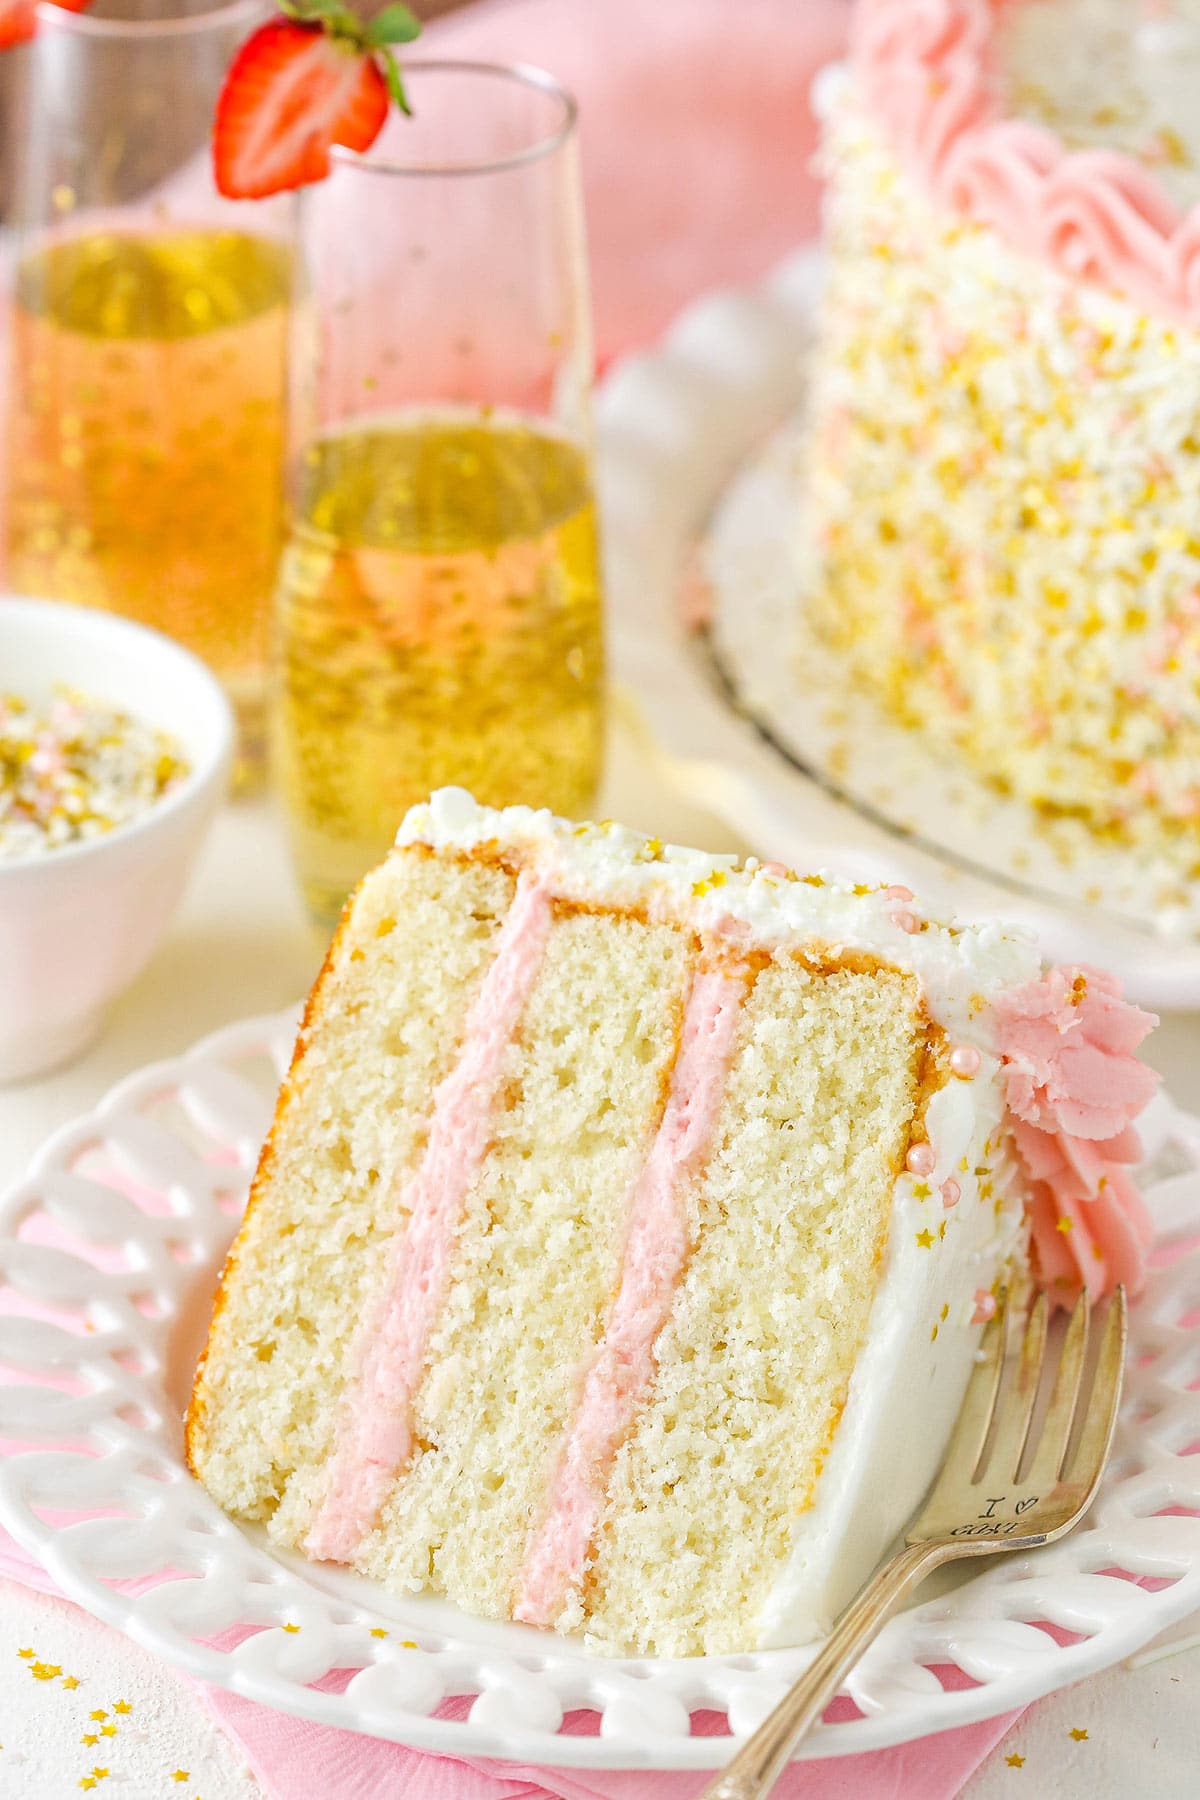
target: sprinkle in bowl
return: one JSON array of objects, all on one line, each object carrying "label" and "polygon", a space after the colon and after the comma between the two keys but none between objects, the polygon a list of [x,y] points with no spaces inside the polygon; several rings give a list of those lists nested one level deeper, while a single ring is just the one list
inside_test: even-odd
[{"label": "sprinkle in bowl", "polygon": [[36,713],[50,708],[64,691],[77,692],[85,703],[127,715],[134,734],[166,734],[177,748],[181,767],[158,796],[106,829],[17,855],[0,853],[0,1083],[25,1079],[67,1061],[85,1048],[101,1026],[105,1006],[144,968],[165,933],[208,825],[227,787],[234,744],[233,716],[220,685],[199,660],[161,634],[111,614],[52,601],[0,596],[0,697],[14,696]]}]

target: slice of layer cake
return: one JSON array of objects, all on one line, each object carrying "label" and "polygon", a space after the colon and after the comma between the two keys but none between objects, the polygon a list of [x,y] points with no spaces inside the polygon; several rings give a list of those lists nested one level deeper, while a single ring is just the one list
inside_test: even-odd
[{"label": "slice of layer cake", "polygon": [[1031,945],[994,929],[963,931],[923,919],[906,889],[855,889],[649,842],[615,826],[573,826],[525,809],[491,812],[451,789],[407,817],[394,852],[358,889],[311,999],[242,1227],[227,1264],[187,1423],[189,1463],[220,1504],[315,1558],[347,1563],[398,1591],[432,1589],[481,1614],[584,1632],[607,1651],[676,1655],[799,1641],[822,1631],[912,1512],[936,1471],[1005,1262],[1027,1256],[1026,1201],[1036,1201],[1034,1252],[1061,1293],[1138,1276],[1146,1223],[1121,1167],[1137,1149],[1128,1125],[1153,1083],[1131,1052],[1150,1022],[1085,971],[1045,977]]}]

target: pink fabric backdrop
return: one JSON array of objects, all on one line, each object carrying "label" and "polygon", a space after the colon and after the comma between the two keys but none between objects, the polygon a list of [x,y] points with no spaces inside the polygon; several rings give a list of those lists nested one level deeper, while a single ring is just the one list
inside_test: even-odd
[{"label": "pink fabric backdrop", "polygon": [[840,52],[849,8],[845,0],[486,0],[431,26],[420,48],[430,54],[535,63],[549,70],[579,98],[598,348],[602,366],[615,354],[658,335],[684,303],[714,285],[754,281],[816,228],[818,191],[810,166],[817,135],[808,97],[813,73]]}]

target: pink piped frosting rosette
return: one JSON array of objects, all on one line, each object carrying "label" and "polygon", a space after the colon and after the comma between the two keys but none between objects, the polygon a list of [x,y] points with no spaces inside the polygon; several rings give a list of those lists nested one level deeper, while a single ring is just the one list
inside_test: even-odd
[{"label": "pink piped frosting rosette", "polygon": [[1148,310],[1189,324],[1200,323],[1200,207],[1182,214],[1147,167],[1122,152],[1068,149],[1052,131],[1007,114],[993,54],[997,20],[1010,0],[859,0],[852,42],[852,60],[865,109],[882,127],[897,154],[935,198],[978,223],[994,228],[1015,248],[1050,265],[1072,280],[1089,280],[1117,291]]},{"label": "pink piped frosting rosette", "polygon": [[1031,1184],[1030,1214],[1035,1272],[1052,1299],[1067,1303],[1084,1286],[1095,1299],[1121,1283],[1132,1293],[1140,1288],[1153,1235],[1153,1225],[1129,1170],[1141,1158],[1140,1142],[1133,1123],[1155,1091],[1159,1077],[1134,1054],[1158,1019],[1125,1001],[1117,979],[1089,967],[1060,968],[999,998],[993,1012],[1014,1144]]}]

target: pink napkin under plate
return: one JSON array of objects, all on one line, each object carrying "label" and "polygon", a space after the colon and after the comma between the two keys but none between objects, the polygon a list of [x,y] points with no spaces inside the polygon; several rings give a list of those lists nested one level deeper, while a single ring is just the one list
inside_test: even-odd
[{"label": "pink napkin under plate", "polygon": [[[706,1774],[535,1768],[486,1760],[431,1756],[393,1743],[307,1722],[180,1676],[196,1692],[218,1725],[235,1741],[270,1800],[470,1800],[692,1800],[709,1778]],[[866,1755],[812,1760],[791,1769],[776,1787],[779,1800],[923,1800],[954,1800],[966,1781],[1021,1714],[1013,1712],[983,1722]],[[0,1529],[0,1575],[50,1595],[59,1592],[49,1577],[7,1534]],[[958,1672],[942,1671],[950,1686]],[[588,1720],[582,1719],[576,1729],[588,1730]]]}]

